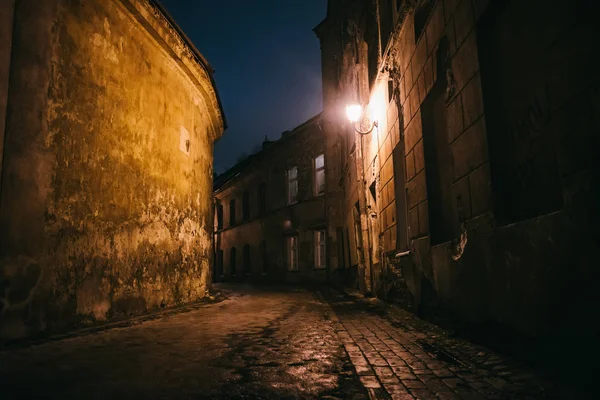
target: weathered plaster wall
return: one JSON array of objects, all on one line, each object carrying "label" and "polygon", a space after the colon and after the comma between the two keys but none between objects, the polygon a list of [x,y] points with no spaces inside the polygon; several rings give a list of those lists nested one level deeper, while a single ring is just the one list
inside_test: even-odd
[{"label": "weathered plaster wall", "polygon": [[223,121],[208,73],[193,60],[156,9],[144,0],[77,1],[73,0],[43,2],[43,6],[22,0],[15,19],[14,61],[11,70],[11,92],[2,202],[0,259],[1,293],[0,337],[18,337],[79,322],[95,321],[190,301],[203,297],[209,287],[212,258],[212,164],[213,140],[223,132]]}]

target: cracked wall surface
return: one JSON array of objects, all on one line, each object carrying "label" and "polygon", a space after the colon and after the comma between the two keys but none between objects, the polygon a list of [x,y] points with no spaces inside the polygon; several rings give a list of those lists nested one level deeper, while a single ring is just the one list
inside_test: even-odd
[{"label": "cracked wall surface", "polygon": [[[10,83],[0,218],[0,338],[18,338],[46,330],[56,330],[198,300],[209,290],[212,258],[212,173],[214,140],[221,135],[225,124],[207,65],[202,64],[151,0],[112,0],[108,1],[52,0],[39,5],[31,0],[16,1]],[[186,145],[181,147],[182,132],[187,132]]]}]

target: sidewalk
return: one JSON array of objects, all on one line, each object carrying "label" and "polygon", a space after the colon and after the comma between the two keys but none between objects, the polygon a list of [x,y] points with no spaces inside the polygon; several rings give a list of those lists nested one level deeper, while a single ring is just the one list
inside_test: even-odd
[{"label": "sidewalk", "polygon": [[330,306],[329,316],[363,384],[369,392],[372,399],[585,399],[590,397],[546,380],[542,376],[511,359],[495,353],[484,347],[453,337],[446,331],[435,325],[419,319],[412,314],[393,306],[387,305],[376,299],[368,299],[330,289],[322,289],[320,293]]}]

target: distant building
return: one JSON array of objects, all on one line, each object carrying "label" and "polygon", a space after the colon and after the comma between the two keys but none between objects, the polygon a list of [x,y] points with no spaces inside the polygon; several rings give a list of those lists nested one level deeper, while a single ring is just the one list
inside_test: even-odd
[{"label": "distant building", "polygon": [[0,139],[1,177],[0,218],[0,339],[31,335],[41,331],[66,329],[76,324],[94,322],[188,302],[204,297],[211,284],[212,246],[212,192],[213,142],[222,135],[226,124],[212,76],[212,68],[155,0],[96,0],[74,1],[52,0],[3,1],[0,10]]},{"label": "distant building", "polygon": [[[329,220],[343,243],[356,243],[356,247],[339,260],[339,268],[354,271],[344,283],[383,298],[397,300],[424,316],[435,316],[473,326],[547,340],[575,335],[598,335],[598,329],[576,323],[600,305],[595,293],[599,275],[597,256],[599,226],[600,71],[594,57],[599,37],[594,2],[454,0],[329,0],[326,19],[314,29],[321,41],[324,103],[323,124],[328,144],[328,165],[340,166],[337,171],[339,215]],[[357,126],[363,130],[378,122],[371,133],[361,136],[344,115],[346,104],[361,103],[367,111]]]},{"label": "distant building", "polygon": [[234,280],[245,279],[281,282],[325,282],[330,272],[329,258],[331,250],[328,238],[326,207],[327,186],[326,177],[328,162],[325,153],[325,140],[320,114],[290,131],[284,132],[280,139],[273,141],[265,140],[261,151],[248,157],[218,177],[215,182],[215,260],[213,274],[216,280]]}]

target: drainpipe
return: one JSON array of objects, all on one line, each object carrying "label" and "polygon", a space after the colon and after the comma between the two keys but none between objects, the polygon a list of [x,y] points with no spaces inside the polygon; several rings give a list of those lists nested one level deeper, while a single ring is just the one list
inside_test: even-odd
[{"label": "drainpipe", "polygon": [[14,0],[9,0],[1,2],[0,9],[0,52],[3,56],[0,62],[0,203],[2,192],[2,171],[5,136],[9,86],[9,82],[13,33],[14,8],[15,4]]},{"label": "drainpipe", "polygon": [[[358,142],[358,151],[357,164],[359,181],[358,183],[360,214],[363,254],[363,258],[365,269],[365,277],[366,291],[368,295],[373,295],[372,260],[372,249],[369,218],[367,207],[366,186],[366,182],[364,168],[364,162],[365,158],[364,153],[363,135],[359,135],[360,139]],[[365,250],[365,244],[367,248]]]}]

